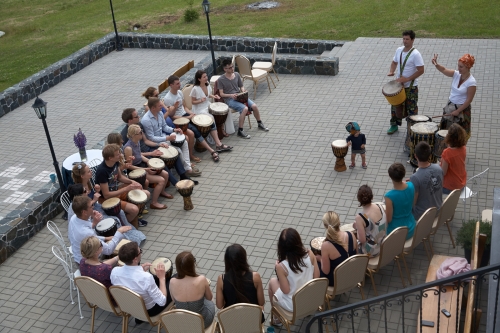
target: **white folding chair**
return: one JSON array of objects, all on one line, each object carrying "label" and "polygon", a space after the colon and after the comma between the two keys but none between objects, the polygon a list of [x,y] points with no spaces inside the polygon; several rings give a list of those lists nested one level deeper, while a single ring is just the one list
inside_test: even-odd
[{"label": "white folding chair", "polygon": [[70,296],[71,300],[71,304],[74,304],[73,295],[73,290],[75,287],[77,295],[80,318],[82,319],[84,318],[81,311],[80,297],[78,289],[76,287],[74,280],[77,277],[81,276],[80,271],[78,270],[73,273],[72,270],[68,264],[65,259],[65,255],[61,252],[60,248],[56,246],[52,246],[52,251],[54,255],[61,263],[68,277],[69,281]]},{"label": "white folding chair", "polygon": [[70,196],[69,198],[69,194],[66,190],[64,193],[62,193],[60,200],[62,205],[66,212],[68,212],[69,207],[71,203]]},{"label": "white folding chair", "polygon": [[489,168],[476,175],[467,180],[466,186],[462,190],[460,197],[464,203],[464,215],[465,221],[468,221],[467,211],[466,204],[466,200],[470,198],[471,200],[475,197],[476,198],[477,214],[477,218],[481,217],[480,216],[479,199],[479,191],[481,183],[482,178],[486,176],[489,169]]}]

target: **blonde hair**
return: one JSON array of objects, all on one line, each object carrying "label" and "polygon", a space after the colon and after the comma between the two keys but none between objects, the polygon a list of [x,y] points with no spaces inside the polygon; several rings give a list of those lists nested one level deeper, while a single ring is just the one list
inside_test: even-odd
[{"label": "blonde hair", "polygon": [[329,211],[323,215],[322,221],[324,225],[327,230],[326,238],[331,241],[345,247],[344,237],[341,236],[343,235],[340,229],[340,222],[339,215],[333,211]]},{"label": "blonde hair", "polygon": [[90,192],[93,188],[92,183],[91,185],[90,178],[87,184],[83,184],[83,181],[82,176],[85,172],[85,168],[91,168],[83,162],[79,163],[74,165],[72,169],[72,173],[71,175],[74,182],[74,183],[81,184],[87,187],[87,188]]},{"label": "blonde hair", "polygon": [[83,258],[87,259],[91,259],[96,253],[99,249],[101,245],[101,242],[97,237],[93,236],[88,236],[83,239],[80,246],[80,251]]},{"label": "blonde hair", "polygon": [[132,139],[134,135],[135,135],[138,130],[140,131],[141,129],[139,125],[133,124],[134,125],[130,125],[127,132],[127,137],[130,139]]}]

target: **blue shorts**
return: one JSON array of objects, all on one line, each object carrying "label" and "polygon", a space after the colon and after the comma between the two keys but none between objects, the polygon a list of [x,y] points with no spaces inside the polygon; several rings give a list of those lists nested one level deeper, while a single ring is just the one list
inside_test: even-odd
[{"label": "blue shorts", "polygon": [[[243,111],[246,106],[245,105],[245,104],[238,102],[235,100],[231,98],[229,98],[226,103],[229,107],[230,108],[235,110],[240,113]],[[252,110],[252,107],[255,103],[249,99],[248,100],[248,106],[249,110]]]}]

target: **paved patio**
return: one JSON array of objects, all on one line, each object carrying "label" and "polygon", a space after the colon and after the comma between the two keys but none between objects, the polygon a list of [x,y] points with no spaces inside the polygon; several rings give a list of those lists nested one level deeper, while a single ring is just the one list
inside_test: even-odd
[{"label": "paved patio", "polygon": [[[250,140],[241,140],[234,136],[224,140],[235,147],[232,152],[222,154],[218,165],[212,162],[208,153],[200,155],[204,161],[197,166],[204,172],[192,196],[195,210],[187,212],[183,210],[182,198],[171,187],[168,191],[176,198],[164,202],[170,207],[165,211],[152,211],[146,217],[150,224],[143,230],[147,237],[144,258],[151,261],[160,255],[173,259],[181,250],[192,250],[197,259],[199,271],[214,281],[224,271],[223,252],[230,243],[240,243],[246,248],[252,268],[262,275],[265,289],[274,272],[277,237],[284,227],[295,227],[306,243],[324,233],[320,218],[327,210],[336,210],[344,222],[351,223],[357,210],[356,191],[361,184],[369,184],[374,190],[375,200],[382,200],[383,195],[391,186],[386,170],[395,160],[406,164],[407,154],[403,152],[404,129],[392,136],[387,135],[389,107],[381,92],[392,56],[402,39],[359,38],[340,52],[340,73],[336,77],[283,75],[270,95],[264,83],[259,86],[256,102],[260,105],[263,120],[270,129],[267,133],[258,130],[254,119]],[[91,147],[121,123],[120,115],[123,108],[141,106],[144,101],[140,94],[149,85],[156,85],[189,58],[199,62],[208,52],[127,49],[121,53],[113,52],[40,96],[48,103],[48,122],[59,163],[76,151],[71,138],[81,126]],[[417,39],[415,45],[424,56],[426,72],[420,81],[419,113],[430,116],[438,115],[448,96],[451,81],[434,69],[430,62],[433,53],[440,53],[439,63],[454,68],[458,57],[467,51],[476,57],[477,62],[472,71],[478,82],[478,90],[473,105],[473,133],[468,145],[467,171],[470,177],[489,167],[488,178],[483,182],[479,203],[480,209],[491,208],[493,188],[499,185],[500,160],[496,151],[500,144],[498,111],[500,73],[496,68],[496,52],[500,47],[500,40],[457,40]],[[82,304],[85,319],[79,320],[77,305],[69,304],[68,281],[50,250],[56,239],[45,228],[0,266],[0,332],[77,332],[89,330],[90,310]],[[16,200],[39,188],[53,169],[42,126],[28,103],[0,119],[0,141],[9,143],[11,148],[0,151],[0,216],[17,207]],[[340,174],[333,170],[334,158],[330,146],[331,141],[347,137],[344,127],[348,121],[357,121],[367,137],[367,171],[358,167]],[[385,293],[402,288],[397,268],[390,266],[375,276],[379,293]],[[420,245],[408,260],[414,285],[424,281],[429,263]],[[120,332],[121,319],[99,310],[96,321],[96,332]],[[447,232],[443,228],[433,239],[435,254],[462,255],[462,250],[452,248]],[[337,305],[360,300],[359,292],[353,291],[340,299]],[[453,229],[457,230],[463,215],[463,204],[459,203]],[[390,318],[391,330],[401,332],[400,317]],[[65,235],[67,223],[59,217],[55,221]],[[294,332],[305,331],[306,320],[293,327]],[[129,330],[134,332],[151,331],[146,324]],[[368,279],[364,292],[372,298],[373,292]],[[414,330],[415,320],[406,322],[410,331]],[[265,309],[267,319],[271,305],[267,301]],[[475,202],[468,212],[476,212]],[[383,324],[374,328],[383,331]]]}]

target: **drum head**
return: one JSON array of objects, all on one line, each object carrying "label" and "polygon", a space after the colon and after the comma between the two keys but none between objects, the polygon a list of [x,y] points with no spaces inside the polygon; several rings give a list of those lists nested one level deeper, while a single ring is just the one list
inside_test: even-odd
[{"label": "drum head", "polygon": [[111,208],[119,204],[120,203],[120,199],[118,198],[112,198],[105,200],[102,204],[103,209],[106,209]]},{"label": "drum head", "polygon": [[145,175],[146,173],[147,172],[143,169],[136,169],[131,171],[127,174],[129,174],[129,178],[131,178],[135,179]]},{"label": "drum head", "polygon": [[95,228],[99,231],[104,231],[109,229],[115,225],[116,221],[112,218],[106,218],[99,222]]},{"label": "drum head", "polygon": [[447,136],[448,132],[448,130],[439,130],[437,133],[438,136],[445,138]]},{"label": "drum head", "polygon": [[191,121],[187,118],[185,117],[181,117],[176,119],[173,121],[174,124],[178,126],[182,126],[187,124]]},{"label": "drum head", "polygon": [[126,239],[122,239],[117,245],[115,248],[114,253],[117,254],[118,254],[119,249],[124,245],[131,242],[131,241]]},{"label": "drum head", "polygon": [[166,159],[170,159],[175,157],[178,156],[178,151],[174,148],[170,146],[167,148],[161,147],[157,148],[162,152],[162,156],[161,157]]},{"label": "drum head", "polygon": [[229,108],[226,103],[216,102],[215,103],[211,103],[209,106],[209,109],[212,114],[224,114],[228,113],[229,109]]},{"label": "drum head", "polygon": [[311,247],[315,248],[316,249],[320,250],[321,248],[322,243],[324,242],[326,237],[317,237],[313,239],[312,239],[311,243]]},{"label": "drum head", "polygon": [[167,258],[158,258],[153,261],[151,266],[150,267],[150,273],[154,275],[156,275],[156,267],[159,265],[157,264],[163,263],[165,267],[165,271],[168,272],[172,266],[171,261]]},{"label": "drum head", "polygon": [[183,134],[178,133],[174,133],[176,137],[175,142],[180,142],[185,141],[185,135]]},{"label": "drum head", "polygon": [[418,123],[412,126],[411,129],[412,132],[418,134],[432,134],[438,131],[438,126],[436,123],[430,122],[421,122],[423,123]]},{"label": "drum head", "polygon": [[134,190],[129,191],[127,195],[130,200],[134,202],[141,203],[146,202],[147,200],[147,195],[141,190],[136,189]]},{"label": "drum head", "polygon": [[148,163],[149,166],[155,169],[163,169],[165,166],[165,164],[161,159],[157,158],[151,158]]},{"label": "drum head", "polygon": [[176,188],[181,189],[185,189],[192,188],[194,186],[194,182],[192,180],[186,179],[185,180],[181,180],[177,182],[176,187]]},{"label": "drum head", "polygon": [[336,140],[332,142],[332,147],[338,148],[342,148],[347,146],[347,141],[345,140]]},{"label": "drum head", "polygon": [[431,121],[431,118],[427,116],[421,115],[411,115],[413,116],[409,116],[410,120],[416,123],[421,122],[426,122]]},{"label": "drum head", "polygon": [[395,95],[400,92],[403,87],[404,86],[400,83],[394,80],[392,80],[384,85],[382,89],[383,94],[391,96],[391,95]]},{"label": "drum head", "polygon": [[208,127],[213,124],[213,120],[211,116],[204,114],[199,114],[201,115],[196,115],[192,120],[194,124],[199,126],[202,127]]}]

